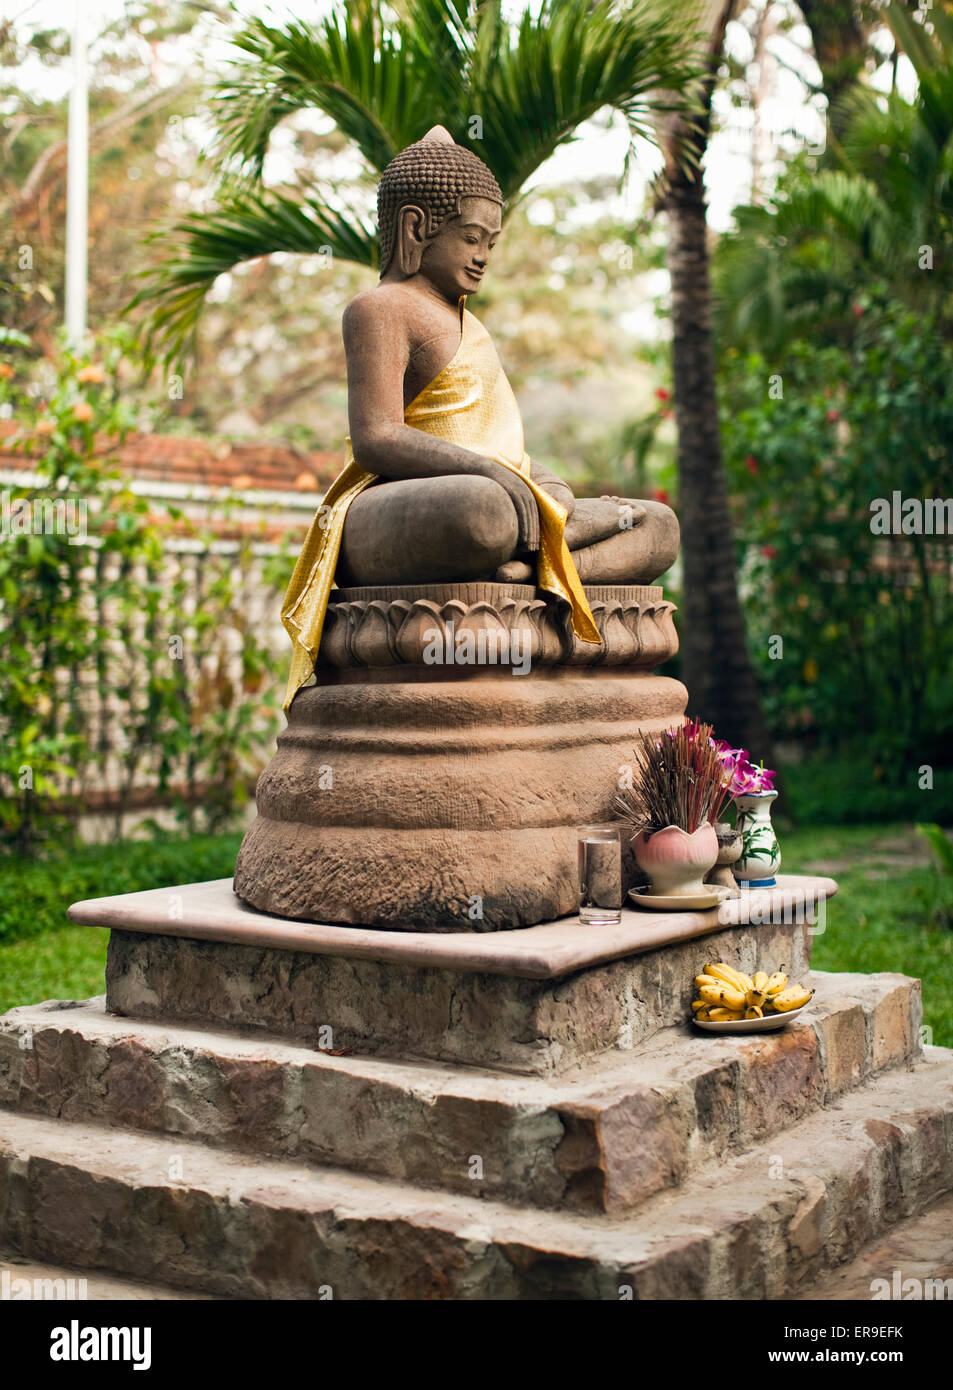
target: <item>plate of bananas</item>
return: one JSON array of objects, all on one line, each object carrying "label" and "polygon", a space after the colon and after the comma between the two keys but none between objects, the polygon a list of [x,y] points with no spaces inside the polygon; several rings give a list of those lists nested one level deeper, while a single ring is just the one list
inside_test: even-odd
[{"label": "plate of bananas", "polygon": [[761,970],[752,977],[724,963],[707,964],[702,974],[695,978],[697,997],[692,1004],[693,1021],[700,1029],[713,1032],[740,1033],[772,1031],[782,1028],[811,1002],[814,992],[800,985],[790,985],[783,969],[769,975]]}]

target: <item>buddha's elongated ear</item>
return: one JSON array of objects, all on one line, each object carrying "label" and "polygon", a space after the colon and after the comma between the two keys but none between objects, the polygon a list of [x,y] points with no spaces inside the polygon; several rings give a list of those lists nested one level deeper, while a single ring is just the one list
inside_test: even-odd
[{"label": "buddha's elongated ear", "polygon": [[423,209],[410,203],[400,208],[397,218],[395,253],[394,259],[397,267],[404,276],[412,276],[419,271],[423,254],[433,238],[427,235],[427,216]]}]

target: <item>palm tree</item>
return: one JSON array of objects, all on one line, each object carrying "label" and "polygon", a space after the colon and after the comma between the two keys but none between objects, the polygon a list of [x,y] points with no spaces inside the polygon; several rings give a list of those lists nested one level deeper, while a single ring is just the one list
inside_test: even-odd
[{"label": "palm tree", "polygon": [[689,712],[713,724],[720,734],[734,745],[749,744],[759,756],[770,757],[770,739],[761,709],[760,694],[747,648],[743,615],[738,594],[733,535],[719,431],[705,189],[701,167],[709,138],[712,96],[718,73],[726,28],[736,9],[736,0],[708,0],[703,11],[706,35],[701,118],[687,122],[681,113],[672,113],[663,128],[664,178],[659,204],[668,216],[667,264],[671,280],[674,402],[678,439],[677,453],[683,572],[681,667],[690,695]]},{"label": "palm tree", "polygon": [[810,31],[814,53],[821,75],[820,88],[827,98],[832,133],[840,130],[840,98],[862,73],[870,48],[870,34],[877,16],[876,8],[866,0],[799,0],[798,7]]},{"label": "palm tree", "polygon": [[361,156],[370,182],[399,151],[418,139],[439,119],[460,143],[470,143],[494,172],[511,211],[531,174],[585,121],[608,107],[626,117],[632,147],[639,138],[654,138],[653,118],[661,112],[690,110],[695,48],[684,20],[661,0],[546,0],[536,13],[528,8],[514,24],[503,19],[501,0],[410,0],[395,18],[386,18],[381,0],[349,0],[316,27],[296,21],[277,28],[256,17],[235,41],[244,54],[212,98],[217,120],[216,161],[222,177],[215,208],[189,216],[159,237],[173,248],[151,272],[129,307],[150,305],[143,341],[148,357],[180,362],[190,351],[205,298],[218,276],[245,261],[276,252],[325,253],[372,267],[378,263],[377,235],[370,220],[327,189],[297,199],[265,188],[262,179],[264,161],[275,126],[292,113],[305,107],[325,113]]}]

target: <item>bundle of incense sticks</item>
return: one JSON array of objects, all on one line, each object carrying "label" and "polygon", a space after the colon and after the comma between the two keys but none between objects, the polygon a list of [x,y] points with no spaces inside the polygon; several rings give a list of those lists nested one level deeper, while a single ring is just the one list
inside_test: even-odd
[{"label": "bundle of incense sticks", "polygon": [[714,742],[711,725],[689,722],[660,736],[656,733],[641,733],[635,748],[632,786],[617,797],[616,804],[624,820],[637,832],[642,830],[653,832],[672,825],[692,834],[705,821],[715,822],[729,792],[730,778]]}]

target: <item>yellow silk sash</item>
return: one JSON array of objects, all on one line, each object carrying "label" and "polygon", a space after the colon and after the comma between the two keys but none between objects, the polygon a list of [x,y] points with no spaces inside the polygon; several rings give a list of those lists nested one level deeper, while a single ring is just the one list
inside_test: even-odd
[{"label": "yellow silk sash", "polygon": [[[486,329],[466,311],[461,300],[461,342],[452,360],[404,411],[405,423],[470,449],[518,474],[537,502],[540,524],[540,546],[538,556],[538,587],[570,603],[573,632],[584,642],[602,642],[563,535],[568,512],[531,480],[517,404]],[[347,439],[346,466],[331,485],[308,532],[283,601],[280,618],[292,641],[293,653],[283,709],[288,709],[297,691],[313,673],[349,505],[377,476],[358,467]]]}]

